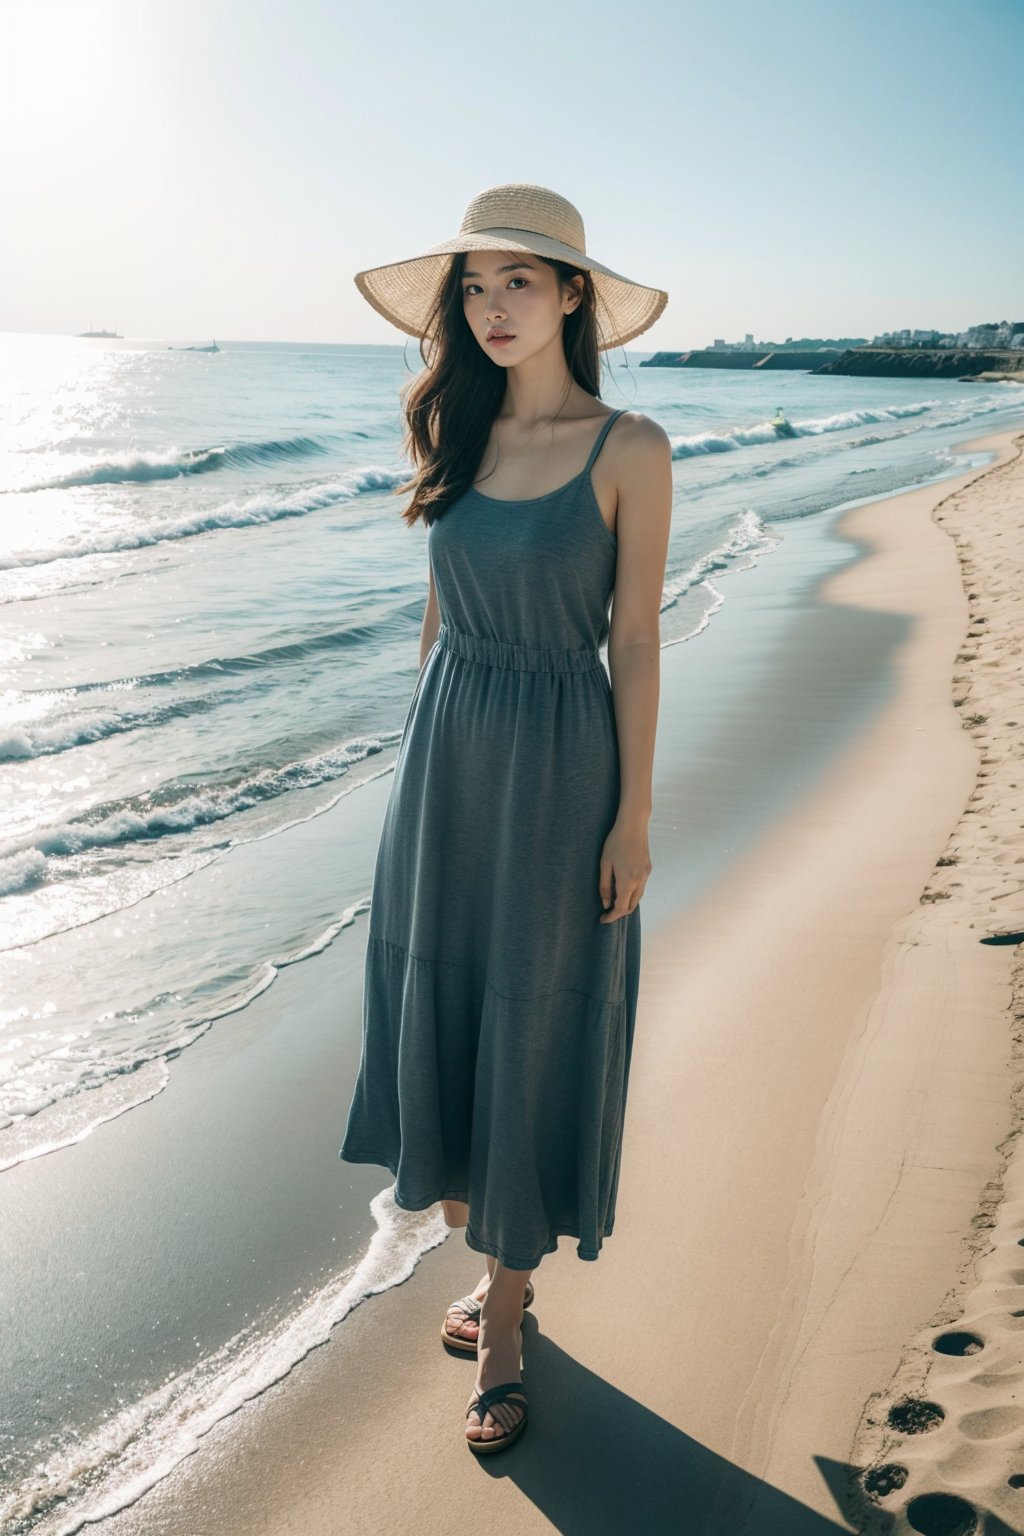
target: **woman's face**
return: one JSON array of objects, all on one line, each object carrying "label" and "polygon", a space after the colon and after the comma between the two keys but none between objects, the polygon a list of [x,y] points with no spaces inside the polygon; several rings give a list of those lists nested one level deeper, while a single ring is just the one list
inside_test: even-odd
[{"label": "woman's face", "polygon": [[[530,253],[482,250],[466,253],[462,281],[463,305],[468,324],[484,351],[496,362],[506,366],[523,361],[549,344],[561,331],[564,316],[579,306],[580,294],[563,293],[556,270]],[[491,340],[493,332],[506,333],[510,340]]]}]

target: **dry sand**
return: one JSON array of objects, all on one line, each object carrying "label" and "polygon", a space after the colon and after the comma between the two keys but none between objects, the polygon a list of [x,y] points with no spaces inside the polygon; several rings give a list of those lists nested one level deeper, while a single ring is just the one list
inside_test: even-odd
[{"label": "dry sand", "polygon": [[[934,954],[937,971],[946,970],[951,1003],[963,1016],[963,1040],[987,1038],[993,1019],[1004,1040],[1007,1097],[1002,1138],[993,1147],[992,1169],[962,1240],[956,1269],[945,1267],[935,1278],[946,1290],[934,1310],[920,1309],[919,1323],[891,1377],[868,1402],[854,1443],[853,1460],[867,1471],[864,1481],[884,1512],[864,1520],[865,1531],[969,1532],[972,1510],[979,1532],[1024,1530],[1024,1142],[1024,856],[1024,435],[1013,438],[1016,455],[942,500],[935,520],[955,541],[968,601],[969,624],[953,670],[953,702],[979,753],[977,781],[923,894],[911,937]],[[971,1115],[973,1081],[948,1084],[952,1115]],[[959,1159],[949,1168],[937,1161],[936,1201],[967,1171]]]},{"label": "dry sand", "polygon": [[[847,512],[838,530],[868,547],[867,557],[831,575],[821,592],[830,602],[913,616],[891,698],[821,783],[692,909],[646,944],[616,1229],[594,1265],[562,1252],[536,1270],[537,1301],[524,1320],[524,1373],[531,1404],[529,1429],[507,1452],[477,1461],[463,1443],[462,1418],[476,1366],[445,1355],[438,1336],[446,1304],[471,1286],[479,1264],[457,1234],[424,1257],[410,1280],[362,1305],[284,1380],[212,1431],[199,1450],[135,1506],[101,1526],[107,1536],[357,1533],[692,1533],[696,1536],[789,1536],[865,1529],[954,1531],[918,1504],[913,1527],[902,1513],[909,1499],[944,1491],[997,1514],[984,1531],[1024,1531],[1024,1491],[1008,1481],[1023,1470],[1024,1166],[1014,1155],[1021,1114],[1019,947],[986,939],[1024,930],[1021,608],[1024,433],[971,442],[999,450],[994,466]],[[885,1426],[889,1409],[906,1398],[936,1402],[944,1420],[912,1437]],[[936,1333],[962,1327],[977,1335],[981,1352],[940,1356],[930,1345]],[[894,1466],[881,1482],[893,1490],[875,1504],[860,1489],[862,1469]]]}]

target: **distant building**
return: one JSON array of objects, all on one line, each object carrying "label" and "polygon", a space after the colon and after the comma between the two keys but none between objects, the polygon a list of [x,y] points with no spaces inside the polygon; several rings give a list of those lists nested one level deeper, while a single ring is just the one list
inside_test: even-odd
[{"label": "distant building", "polygon": [[925,329],[906,329],[883,333],[874,337],[870,344],[877,347],[898,348],[928,347],[973,348],[987,350],[1019,349],[1024,347],[1024,322],[1003,322],[989,322],[974,326],[960,333],[948,333]]}]

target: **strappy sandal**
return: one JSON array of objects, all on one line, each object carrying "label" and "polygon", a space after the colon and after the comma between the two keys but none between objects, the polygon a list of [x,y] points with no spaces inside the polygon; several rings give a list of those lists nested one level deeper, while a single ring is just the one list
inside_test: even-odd
[{"label": "strappy sandal", "polygon": [[[475,1394],[466,1410],[466,1419],[472,1413],[477,1413],[482,1428],[487,1411],[491,1411],[496,1420],[496,1426],[504,1431],[487,1439],[475,1439],[465,1436],[469,1448],[478,1454],[502,1449],[514,1440],[525,1428],[527,1421],[527,1400],[523,1383],[519,1381],[496,1385],[479,1394]],[[493,1413],[493,1405],[501,1403],[510,1397],[512,1393],[518,1393],[522,1403],[513,1402],[512,1407],[522,1409],[518,1422],[511,1430],[505,1428]]]},{"label": "strappy sandal", "polygon": [[[447,1328],[447,1318],[451,1311],[457,1308],[464,1313],[467,1320],[478,1321],[483,1302],[470,1294],[451,1304],[442,1325],[441,1336],[445,1344],[457,1350],[476,1356],[478,1352],[477,1339],[470,1339],[450,1333]],[[532,1304],[535,1295],[532,1281],[528,1281],[524,1293],[524,1309]]]}]

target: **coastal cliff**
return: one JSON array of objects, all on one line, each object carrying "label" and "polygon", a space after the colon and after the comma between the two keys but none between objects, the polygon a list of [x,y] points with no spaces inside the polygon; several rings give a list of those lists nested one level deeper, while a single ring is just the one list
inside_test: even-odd
[{"label": "coastal cliff", "polygon": [[1024,349],[984,350],[977,348],[904,348],[858,347],[839,352],[823,348],[810,352],[694,349],[682,352],[659,351],[638,364],[642,367],[701,368],[740,370],[800,370],[814,373],[890,377],[953,378],[979,382],[1003,380],[1024,383]]},{"label": "coastal cliff", "polygon": [[918,348],[896,349],[863,347],[847,350],[836,360],[824,363],[812,370],[817,373],[890,377],[911,377],[977,379],[1007,378],[1024,383],[1024,349],[984,350],[977,348]]},{"label": "coastal cliff", "polygon": [[696,349],[682,352],[659,351],[640,363],[639,367],[707,368],[748,370],[753,369],[820,371],[819,365],[824,361],[838,360],[843,354],[837,349],[824,348],[811,351],[775,350],[768,349],[764,351]]}]

